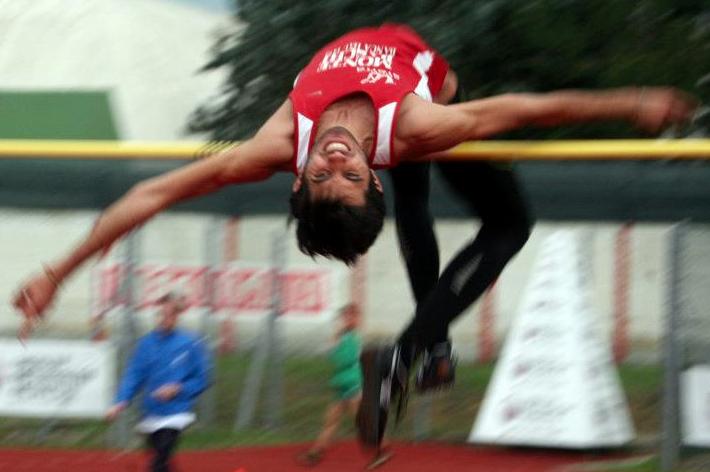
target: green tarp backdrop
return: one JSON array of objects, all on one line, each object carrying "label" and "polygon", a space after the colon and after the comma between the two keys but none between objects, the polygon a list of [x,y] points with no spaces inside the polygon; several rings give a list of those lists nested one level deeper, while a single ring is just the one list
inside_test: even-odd
[{"label": "green tarp backdrop", "polygon": [[0,91],[0,139],[119,139],[112,114],[107,92],[96,91]]}]

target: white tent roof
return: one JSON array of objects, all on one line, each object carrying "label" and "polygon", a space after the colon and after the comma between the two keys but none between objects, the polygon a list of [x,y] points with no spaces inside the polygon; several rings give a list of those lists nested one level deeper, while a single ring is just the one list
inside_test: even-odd
[{"label": "white tent roof", "polygon": [[189,114],[208,97],[217,93],[224,77],[224,72],[196,73],[210,59],[209,51],[219,30],[229,26],[229,15],[170,1],[153,0],[0,0],[0,90],[26,90],[99,89],[110,90],[119,125],[119,133],[125,139],[168,140],[181,138]]}]

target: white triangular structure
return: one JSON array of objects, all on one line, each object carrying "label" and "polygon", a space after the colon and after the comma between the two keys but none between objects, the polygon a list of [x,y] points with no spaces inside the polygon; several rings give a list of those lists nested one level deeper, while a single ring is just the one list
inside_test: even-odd
[{"label": "white triangular structure", "polygon": [[557,231],[544,240],[517,317],[513,323],[476,421],[469,437],[470,442],[494,444],[571,448],[611,447],[629,443],[635,435],[627,404],[614,365],[609,345],[596,329],[596,315],[592,310],[589,291],[589,269],[581,253],[578,235],[573,230]]}]

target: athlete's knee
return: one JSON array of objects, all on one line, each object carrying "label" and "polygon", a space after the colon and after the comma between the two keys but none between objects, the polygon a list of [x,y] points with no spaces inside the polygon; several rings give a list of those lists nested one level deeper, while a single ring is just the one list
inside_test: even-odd
[{"label": "athlete's knee", "polygon": [[521,223],[502,225],[489,225],[481,230],[485,230],[489,241],[491,241],[491,249],[496,252],[498,259],[507,260],[511,258],[521,250],[529,238],[531,231],[531,226],[526,223],[520,222]]},{"label": "athlete's knee", "polygon": [[520,222],[519,224],[513,225],[510,229],[510,243],[515,253],[521,250],[528,240],[530,236],[532,229],[533,223],[528,220],[524,222]]},{"label": "athlete's knee", "polygon": [[534,224],[534,220],[531,214],[524,207],[516,211],[511,212],[505,220],[496,222],[492,224],[498,234],[498,238],[502,239],[507,247],[511,257],[521,250],[528,240],[531,234],[532,228]]}]

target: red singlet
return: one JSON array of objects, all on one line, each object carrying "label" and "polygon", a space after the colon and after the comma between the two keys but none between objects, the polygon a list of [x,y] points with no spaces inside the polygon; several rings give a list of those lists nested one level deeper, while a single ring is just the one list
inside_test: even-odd
[{"label": "red singlet", "polygon": [[294,172],[299,173],[305,164],[316,134],[314,128],[323,112],[329,105],[346,96],[356,93],[365,93],[372,101],[375,111],[374,147],[368,161],[373,168],[386,168],[396,166],[397,160],[392,151],[393,136],[395,131],[398,108],[406,94],[413,93],[430,102],[440,90],[448,69],[448,63],[410,28],[402,25],[387,24],[377,28],[367,28],[355,30],[333,41],[317,52],[309,63],[300,73],[289,96],[293,106],[295,131],[294,136]]}]

